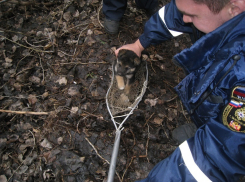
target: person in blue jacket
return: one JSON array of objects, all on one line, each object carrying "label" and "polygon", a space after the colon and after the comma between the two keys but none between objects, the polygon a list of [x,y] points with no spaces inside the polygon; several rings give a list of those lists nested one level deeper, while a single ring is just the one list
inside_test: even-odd
[{"label": "person in blue jacket", "polygon": [[[117,34],[119,29],[119,23],[123,16],[125,12],[127,5],[127,0],[103,0],[103,7],[102,7],[104,15],[105,15],[104,23],[104,27],[107,33],[108,32],[110,34]],[[146,11],[147,16],[150,16],[157,12],[159,10],[158,5],[158,0],[135,0],[135,2],[138,8],[143,9],[147,10]]]},{"label": "person in blue jacket", "polygon": [[133,50],[139,57],[144,49],[151,45],[159,44],[165,40],[169,39],[184,33],[188,33],[196,41],[190,48],[186,49],[174,56],[174,62],[184,70],[187,76],[175,87],[175,89],[197,128],[194,136],[182,142],[178,148],[167,158],[157,164],[142,182],[177,182],[182,181],[186,182],[199,181],[207,182],[211,181],[216,182],[231,182],[238,181],[240,177],[245,175],[245,0],[172,0],[170,3],[160,9],[156,14],[151,17],[145,25],[144,33],[134,43],[125,45],[115,51],[116,56],[120,49],[126,49]]}]

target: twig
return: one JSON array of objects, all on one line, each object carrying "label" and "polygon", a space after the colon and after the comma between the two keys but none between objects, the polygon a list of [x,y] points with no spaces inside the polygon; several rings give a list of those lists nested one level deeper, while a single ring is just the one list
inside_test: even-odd
[{"label": "twig", "polygon": [[149,163],[149,160],[147,156],[148,156],[148,148],[150,135],[149,126],[147,123],[148,129],[148,135],[146,145],[146,151],[145,155],[141,155],[138,157],[143,158],[147,158],[147,159]]},{"label": "twig", "polygon": [[19,111],[5,110],[0,109],[0,112],[8,113],[19,114],[23,114],[38,115],[49,115],[49,112],[39,112],[25,111]]},{"label": "twig", "polygon": [[13,173],[9,178],[7,182],[9,182],[18,169],[22,166],[25,160],[21,162],[21,163]]},{"label": "twig", "polygon": [[[169,137],[165,129],[165,128],[161,122],[161,124],[162,128],[167,138],[168,140],[169,138]],[[166,117],[166,115],[163,116]]]},{"label": "twig", "polygon": [[149,121],[155,113],[153,113],[147,120],[143,127],[145,127],[147,125]]},{"label": "twig", "polygon": [[187,123],[191,123],[190,122],[184,113],[184,109],[181,101],[180,100],[181,110],[182,108],[182,113],[187,121]]},{"label": "twig", "polygon": [[[48,37],[45,41],[45,39],[38,41],[32,42],[35,44],[41,43],[47,41],[49,41]],[[43,46],[36,46],[32,45],[35,47],[45,47]]]},{"label": "twig", "polygon": [[154,73],[156,73],[155,69],[153,68],[152,61],[150,59],[151,68],[153,69]]},{"label": "twig", "polygon": [[[27,38],[22,39],[25,40],[26,43],[30,46],[37,48],[44,48],[44,46],[37,46],[33,45],[27,41]],[[49,40],[44,40],[47,41]]]},{"label": "twig", "polygon": [[75,49],[73,55],[73,60],[77,49],[77,48],[79,41],[80,37],[82,33],[83,32],[87,29],[89,25],[87,26],[81,31],[80,32],[79,36],[78,37],[78,38]]},{"label": "twig", "polygon": [[86,59],[90,59],[89,58],[92,52],[93,54],[94,50],[92,50],[94,49],[90,50],[88,55],[87,55]]},{"label": "twig", "polygon": [[130,163],[129,163],[124,172],[122,176],[122,182],[123,180],[125,175],[128,169],[129,168],[133,161],[136,157],[137,156],[133,156],[131,159]]},{"label": "twig", "polygon": [[11,122],[15,119],[17,115],[15,115],[11,118],[10,122]]},{"label": "twig", "polygon": [[[50,6],[56,3],[53,2],[49,2],[45,3],[44,2],[42,3],[38,3],[33,1],[34,2],[23,2],[19,0],[8,0],[8,2],[14,4],[18,4],[26,6],[29,5],[35,5],[40,6],[41,5]],[[3,0],[1,1],[0,2],[1,3],[7,1],[7,0]]]},{"label": "twig", "polygon": [[105,121],[107,122],[109,121],[104,120],[102,115],[97,115],[84,111],[82,112],[84,112],[90,116],[93,116],[100,119]]},{"label": "twig", "polygon": [[31,48],[33,47],[28,47],[16,42],[12,41],[12,40],[7,38],[7,37],[0,35],[1,37],[9,41],[18,45],[22,47],[26,47],[25,48],[33,50],[37,52],[49,53],[53,53],[55,51],[45,51],[37,49]]},{"label": "twig", "polygon": [[[25,56],[19,61],[18,62],[16,66],[15,73],[16,76],[17,74],[16,73],[19,63],[28,56],[33,56],[31,55],[27,55]],[[31,54],[33,50],[29,53]],[[21,73],[23,71],[22,69]],[[30,69],[29,67],[28,69]],[[26,68],[25,70],[27,70]]]},{"label": "twig", "polygon": [[73,62],[65,63],[51,64],[54,65],[63,65],[76,64],[88,65],[89,64],[108,64],[108,62],[101,61],[103,62],[90,62],[86,63],[78,62]]},{"label": "twig", "polygon": [[85,138],[90,145],[94,150],[99,157],[108,164],[110,164],[110,162],[101,156],[98,152],[98,151],[92,143],[91,143],[87,137],[85,137]]},{"label": "twig", "polygon": [[[168,82],[164,80],[162,81],[173,89],[175,87],[173,86]],[[167,87],[167,88],[171,93],[175,95],[175,94],[171,89]]]},{"label": "twig", "polygon": [[100,12],[103,6],[103,0],[101,2],[101,4],[98,9],[97,18],[98,21],[101,27],[104,28],[103,24],[100,22]]},{"label": "twig", "polygon": [[93,78],[92,82],[91,83],[88,88],[89,90],[91,87],[97,80]]},{"label": "twig", "polygon": [[[150,133],[149,130],[149,126],[147,123],[148,129],[148,136],[146,144],[146,154],[144,155],[140,155],[139,158],[141,158],[146,157],[149,163],[149,160],[147,156],[148,156],[148,151],[149,137]],[[123,180],[125,175],[128,169],[132,163],[133,161],[136,157],[137,156],[133,156],[131,159],[130,163],[129,163],[124,172],[122,176],[122,182]]]},{"label": "twig", "polygon": [[[2,98],[11,98],[24,99],[28,99],[28,97],[26,96],[18,96],[20,97],[16,96],[0,96]],[[43,95],[38,95],[34,97],[40,98],[38,97],[43,97]],[[9,82],[6,82],[5,84],[0,87],[0,89],[5,85]]]},{"label": "twig", "polygon": [[43,72],[43,76],[42,83],[44,83],[44,79],[45,77],[44,73],[44,69],[42,65],[42,60],[40,54],[38,52],[40,62],[40,66],[41,66]]},{"label": "twig", "polygon": [[132,147],[132,148],[136,145],[135,136],[132,130],[130,129],[129,129],[131,133],[133,136],[134,143]]},{"label": "twig", "polygon": [[29,70],[35,67],[29,67],[31,68],[27,68],[15,74],[14,76],[16,76],[26,71],[27,70]]},{"label": "twig", "polygon": [[15,31],[4,29],[1,27],[0,28],[0,32],[11,32],[16,34],[20,34],[31,37],[36,37],[34,36],[28,35],[22,32]]},{"label": "twig", "polygon": [[71,30],[80,26],[88,25],[90,23],[83,23],[81,24],[80,24],[70,28],[67,29],[70,30]]},{"label": "twig", "polygon": [[70,146],[72,142],[72,138],[71,134],[67,128],[67,132],[69,133],[70,137],[70,144],[69,144]]},{"label": "twig", "polygon": [[173,86],[168,82],[164,80],[163,81],[163,82],[170,86],[171,88],[175,87]]},{"label": "twig", "polygon": [[13,176],[21,166],[22,166],[26,159],[28,159],[28,158],[32,153],[36,144],[35,143],[35,138],[33,133],[29,130],[29,131],[32,135],[34,139],[34,146],[29,154],[21,163],[17,168],[12,174],[9,178],[7,182],[9,182]]},{"label": "twig", "polygon": [[80,135],[80,132],[78,128],[81,121],[82,121],[89,117],[89,115],[86,116],[81,120],[78,121],[77,126],[77,131]]},{"label": "twig", "polygon": [[171,99],[164,101],[166,102],[170,102],[176,99],[178,96],[176,96]]},{"label": "twig", "polygon": [[29,131],[32,135],[34,140],[34,147],[36,145],[35,138],[34,134],[29,130]]},{"label": "twig", "polygon": [[[110,165],[110,162],[104,158],[100,155],[95,147],[89,140],[86,136],[85,138],[90,145],[94,150],[99,157],[108,164]],[[122,182],[122,181],[118,173],[116,171],[116,174],[118,177],[120,181],[121,182]]]},{"label": "twig", "polygon": [[84,111],[83,110],[84,114],[81,114],[81,116],[85,116],[80,120],[78,122],[77,127],[77,131],[80,135],[80,132],[78,128],[80,123],[81,122],[86,119],[90,116],[92,116],[107,122],[109,122],[102,117],[104,116],[97,115]]},{"label": "twig", "polygon": [[[8,82],[7,82],[5,83],[1,86],[0,87],[1,90]],[[0,96],[3,97],[5,96]]]},{"label": "twig", "polygon": [[57,51],[60,52],[65,55],[72,57],[73,55],[68,54],[60,50]]}]

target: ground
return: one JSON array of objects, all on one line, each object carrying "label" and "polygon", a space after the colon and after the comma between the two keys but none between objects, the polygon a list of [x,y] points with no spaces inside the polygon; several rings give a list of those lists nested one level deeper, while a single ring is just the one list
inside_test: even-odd
[{"label": "ground", "polygon": [[[91,182],[107,180],[110,159],[114,142],[115,129],[106,106],[105,97],[111,81],[112,72],[111,68],[112,62],[115,58],[113,50],[125,44],[134,42],[143,31],[144,25],[148,18],[143,10],[138,10],[133,2],[129,0],[127,9],[120,25],[120,31],[118,35],[110,35],[105,32],[102,26],[104,16],[101,9],[101,0],[60,0],[56,1],[36,0],[29,1],[3,0],[0,4],[0,61],[1,65],[0,72],[1,77],[0,92],[0,158],[0,181],[36,181],[60,181],[71,182],[80,181]],[[192,44],[187,34],[177,38],[146,50],[149,56],[147,60],[149,72],[149,80],[145,95],[137,108],[124,124],[124,128],[122,132],[116,169],[115,181],[133,181],[145,178],[154,165],[171,154],[177,146],[171,135],[172,130],[182,124],[191,122],[173,88],[185,77],[183,71],[171,62],[174,55]],[[164,5],[169,1],[161,0],[160,6]]]}]

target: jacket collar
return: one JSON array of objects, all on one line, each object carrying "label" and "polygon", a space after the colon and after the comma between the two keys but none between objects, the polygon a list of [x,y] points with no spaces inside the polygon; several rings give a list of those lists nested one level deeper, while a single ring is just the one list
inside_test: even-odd
[{"label": "jacket collar", "polygon": [[[243,12],[225,23],[212,32],[211,32],[207,34],[201,38],[189,48],[184,50],[178,54],[174,56],[174,58],[178,63],[185,71],[185,72],[189,73],[204,66],[208,65],[212,62],[215,61],[215,56],[218,51],[229,42],[234,39],[235,39],[243,33],[243,37],[245,33],[245,12]],[[234,45],[226,48],[222,55],[223,59],[227,59],[231,52],[232,51],[234,51]]]}]

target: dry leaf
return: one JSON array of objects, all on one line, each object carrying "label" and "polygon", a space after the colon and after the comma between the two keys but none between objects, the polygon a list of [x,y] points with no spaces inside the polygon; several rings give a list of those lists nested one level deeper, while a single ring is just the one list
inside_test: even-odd
[{"label": "dry leaf", "polygon": [[13,60],[7,57],[6,56],[5,61],[8,63],[12,63]]},{"label": "dry leaf", "polygon": [[30,94],[28,98],[28,100],[29,104],[33,105],[38,101],[35,95]]},{"label": "dry leaf", "polygon": [[163,120],[162,118],[156,117],[152,120],[152,123],[159,125],[161,125]]},{"label": "dry leaf", "polygon": [[50,149],[52,148],[52,144],[45,138],[40,144],[42,147]]},{"label": "dry leaf", "polygon": [[150,104],[151,107],[155,106],[157,104],[157,100],[159,99],[155,98],[157,99],[145,99],[144,103],[146,104]]},{"label": "dry leaf", "polygon": [[57,83],[58,81],[59,85],[67,85],[67,81],[66,77],[63,77],[59,79],[55,82]]},{"label": "dry leaf", "polygon": [[68,22],[69,22],[71,18],[71,14],[68,10],[68,12],[66,12],[63,14],[63,18]]}]

